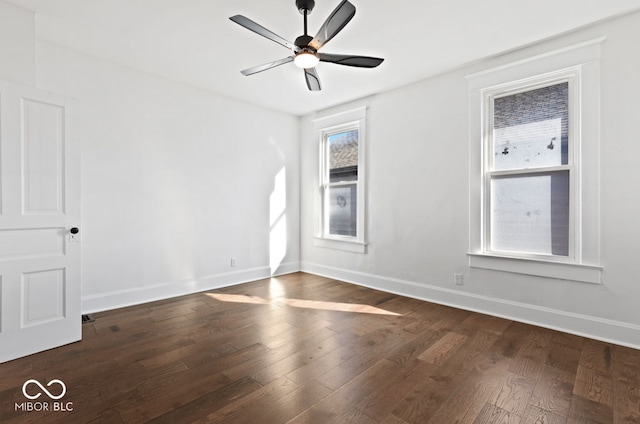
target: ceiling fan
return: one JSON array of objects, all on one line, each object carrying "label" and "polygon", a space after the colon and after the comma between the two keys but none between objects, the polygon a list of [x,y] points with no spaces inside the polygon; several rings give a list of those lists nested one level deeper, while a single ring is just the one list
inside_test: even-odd
[{"label": "ceiling fan", "polygon": [[355,67],[370,68],[376,67],[382,63],[384,59],[364,56],[333,54],[318,52],[321,48],[343,29],[355,14],[356,8],[347,0],[343,0],[328,17],[314,38],[307,34],[307,17],[315,6],[315,0],[296,0],[296,5],[304,20],[304,34],[299,36],[293,44],[244,16],[238,15],[230,17],[232,21],[291,50],[293,54],[285,58],[240,71],[243,75],[247,76],[267,70],[293,61],[296,65],[304,70],[305,80],[310,91],[321,91],[321,86],[318,74],[315,67],[319,62],[326,62]]}]

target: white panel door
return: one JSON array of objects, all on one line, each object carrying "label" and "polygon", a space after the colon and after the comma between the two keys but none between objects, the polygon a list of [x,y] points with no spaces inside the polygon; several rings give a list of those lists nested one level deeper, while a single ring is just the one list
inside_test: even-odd
[{"label": "white panel door", "polygon": [[0,363],[76,341],[81,340],[80,237],[79,229],[80,209],[80,162],[78,138],[71,135],[71,102],[64,97],[31,88],[0,82]]}]

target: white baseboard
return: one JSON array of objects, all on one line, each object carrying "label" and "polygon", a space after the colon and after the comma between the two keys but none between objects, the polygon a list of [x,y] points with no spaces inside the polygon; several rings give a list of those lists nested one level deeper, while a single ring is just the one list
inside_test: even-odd
[{"label": "white baseboard", "polygon": [[82,313],[86,314],[126,307],[169,298],[240,284],[280,275],[296,272],[300,270],[299,262],[281,264],[273,273],[269,266],[241,270],[202,277],[193,280],[148,286],[126,290],[122,290],[96,295],[82,296]]},{"label": "white baseboard", "polygon": [[543,307],[457,291],[430,285],[343,269],[307,262],[301,262],[301,271],[331,278],[396,294],[512,320],[620,345],[640,350],[640,326],[627,323]]},{"label": "white baseboard", "polygon": [[244,283],[300,271],[327,277],[387,292],[431,302],[517,321],[633,348],[640,349],[640,326],[627,323],[580,314],[458,291],[435,286],[307,262],[292,262],[281,265],[273,274],[268,266],[212,275],[188,281],[150,286],[82,297],[82,314],[92,313],[145,303]]}]

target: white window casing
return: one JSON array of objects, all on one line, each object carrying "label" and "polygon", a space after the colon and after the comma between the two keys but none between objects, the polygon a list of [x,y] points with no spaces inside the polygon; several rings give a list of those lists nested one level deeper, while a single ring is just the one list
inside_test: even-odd
[{"label": "white window casing", "polygon": [[[316,211],[316,236],[314,242],[316,246],[329,248],[357,253],[366,253],[365,221],[366,205],[366,175],[365,164],[366,124],[366,106],[352,110],[319,118],[313,120],[314,127],[318,135],[319,171],[318,179]],[[357,161],[357,179],[353,181],[347,181],[329,182],[328,156],[328,137],[356,129],[358,134]],[[355,187],[356,195],[356,212],[355,235],[346,235],[332,234],[329,230],[329,189],[337,189],[341,187]]]},{"label": "white window casing", "polygon": [[[579,121],[580,113],[578,91],[575,86],[580,74],[580,68],[573,68],[534,79],[499,86],[480,91],[485,104],[486,115],[483,119],[487,135],[483,141],[483,217],[483,251],[490,254],[542,259],[552,261],[556,260],[565,261],[579,257],[580,252],[579,233],[575,231],[575,224],[580,213],[580,204],[576,199],[576,193],[579,193],[579,161],[574,124]],[[568,220],[568,241],[566,254],[539,254],[505,250],[494,247],[492,222],[496,221],[491,211],[496,207],[492,202],[494,194],[492,187],[502,181],[511,181],[558,176],[567,174],[569,207]],[[496,99],[512,97],[516,95],[526,95],[540,89],[551,89],[564,84],[568,85],[568,121],[567,160],[565,164],[559,163],[509,167],[500,170],[493,162],[498,162],[497,158],[512,156],[517,153],[517,145],[513,146],[510,155],[505,147],[505,156],[494,150],[495,136],[494,132],[498,131],[493,127],[494,113],[494,103]],[[557,138],[555,147],[551,146],[551,151],[556,151],[556,159],[561,159],[561,137]],[[540,121],[532,124],[517,126],[519,127],[540,127]],[[522,162],[535,161],[536,155]],[[519,193],[522,197],[527,198],[527,193]],[[556,119],[558,130],[561,125]],[[531,137],[530,131],[526,137]]]},{"label": "white window casing", "polygon": [[[600,247],[599,180],[599,62],[602,39],[597,39],[477,73],[468,76],[470,107],[470,224],[469,263],[472,267],[598,284],[601,282]],[[567,172],[569,176],[569,238],[568,255],[533,254],[492,249],[491,237],[491,183],[495,180]],[[569,83],[569,143],[568,164],[528,169],[496,170],[491,167],[493,127],[493,105],[496,98],[529,91],[565,82]]]}]

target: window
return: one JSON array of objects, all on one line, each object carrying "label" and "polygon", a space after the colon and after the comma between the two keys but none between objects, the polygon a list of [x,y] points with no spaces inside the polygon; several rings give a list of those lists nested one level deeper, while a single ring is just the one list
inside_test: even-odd
[{"label": "window", "polygon": [[485,141],[484,153],[485,167],[485,187],[484,206],[487,219],[485,226],[486,252],[499,252],[514,255],[573,258],[575,252],[573,224],[575,222],[576,206],[573,201],[574,169],[580,165],[574,156],[573,137],[570,131],[575,116],[572,103],[575,73],[554,81],[547,81],[541,86],[518,86],[486,91],[488,136]]},{"label": "window", "polygon": [[364,171],[363,166],[365,109],[361,108],[353,111],[321,118],[314,121],[320,140],[319,159],[319,212],[318,235],[315,245],[357,252],[364,252]]},{"label": "window", "polygon": [[599,264],[599,97],[598,73],[601,39],[599,39],[514,62],[468,76],[470,92],[470,153],[471,157],[470,182],[470,241],[469,262],[471,267],[600,284],[602,268]]},{"label": "window", "polygon": [[358,139],[359,133],[357,128],[345,128],[325,135],[323,141],[323,180],[322,184],[323,200],[323,233],[330,236],[342,236],[357,237],[357,212],[358,204],[357,200],[358,184]]}]

